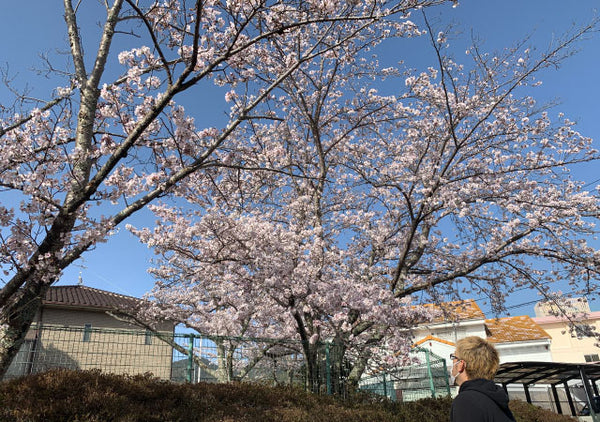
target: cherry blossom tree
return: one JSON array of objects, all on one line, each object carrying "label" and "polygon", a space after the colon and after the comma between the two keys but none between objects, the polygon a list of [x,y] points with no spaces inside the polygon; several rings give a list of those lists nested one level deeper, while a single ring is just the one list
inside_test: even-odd
[{"label": "cherry blossom tree", "polygon": [[[361,125],[376,125],[378,110],[391,100],[366,95],[367,90],[349,85],[356,84],[355,75],[374,71],[367,62],[355,59],[374,44],[370,42],[343,47],[336,55],[328,55],[303,65],[282,84],[267,104],[264,114],[271,113],[274,124],[254,122],[238,132],[222,160],[230,169],[222,170],[212,187],[196,183],[193,178],[179,186],[186,201],[195,207],[191,210],[180,210],[164,205],[151,207],[158,218],[157,228],[133,231],[166,258],[161,266],[152,270],[159,280],[153,294],[153,306],[143,312],[145,319],[167,318],[181,322],[205,335],[248,336],[281,339],[300,337],[307,363],[308,383],[317,390],[317,353],[325,316],[338,318],[331,324],[340,326],[342,313],[335,310],[345,307],[335,292],[351,289],[351,285],[331,263],[344,260],[342,250],[335,247],[338,227],[330,226],[331,194],[328,179],[338,177],[329,160],[340,163],[348,152],[344,144]],[[414,320],[418,314],[405,306],[396,306],[388,312],[397,316],[396,320]],[[342,97],[359,99],[342,91],[356,89],[363,98],[359,104],[340,103]],[[346,123],[342,116],[359,113],[364,115]],[[329,153],[315,154],[326,143],[331,143]],[[286,52],[282,51],[274,60],[284,61]],[[397,333],[397,340],[406,337],[407,330]],[[405,30],[415,34],[416,29],[410,24]],[[309,307],[315,309],[314,317],[304,310]],[[327,290],[335,294],[330,298],[324,295]],[[231,97],[234,107],[238,106],[236,97]],[[296,322],[290,326],[290,312]],[[397,341],[406,347],[408,341]]]},{"label": "cherry blossom tree", "polygon": [[[337,361],[348,360],[352,365],[351,379],[358,380],[368,364],[394,364],[408,356],[410,328],[429,315],[421,304],[462,297],[462,293],[485,295],[496,309],[501,309],[507,294],[526,285],[546,295],[549,282],[569,282],[576,288],[596,289],[599,252],[588,242],[596,232],[599,198],[570,177],[569,167],[599,158],[591,140],[577,132],[572,121],[559,114],[553,121],[547,107],[538,105],[530,94],[539,83],[536,73],[564,58],[575,41],[594,27],[586,27],[566,37],[537,58],[523,44],[496,55],[484,54],[477,45],[470,48],[471,63],[466,66],[452,61],[445,33],[434,31],[425,20],[435,62],[424,72],[383,69],[357,50],[351,55],[328,55],[303,65],[273,91],[274,95],[262,107],[274,117],[269,121],[255,121],[238,131],[224,160],[230,168],[207,184],[189,184],[178,202],[152,206],[160,222],[153,229],[131,229],[161,256],[152,270],[157,279],[147,317],[172,317],[203,332],[298,338],[302,342],[310,382],[316,382],[316,343],[331,342],[341,351]],[[394,95],[381,94],[382,78],[398,81]]]},{"label": "cherry blossom tree", "polygon": [[[19,348],[44,293],[64,269],[99,242],[104,242],[119,224],[156,199],[175,193],[182,195],[188,188],[179,188],[179,182],[190,178],[198,191],[213,183],[230,139],[242,128],[255,120],[272,118],[272,113],[258,107],[273,95],[273,90],[302,66],[322,55],[335,55],[344,45],[359,44],[410,30],[407,11],[443,2],[439,0],[384,1],[262,0],[200,1],[170,0],[151,2],[120,0],[97,3],[106,10],[95,55],[87,56],[92,44],[79,20],[89,4],[64,0],[64,13],[74,71],[59,71],[69,77],[63,87],[57,87],[49,101],[18,98],[19,109],[3,105],[0,120],[0,184],[7,199],[0,207],[0,261],[3,273],[0,294],[0,368],[4,371]],[[221,128],[197,125],[195,116],[174,100],[207,84],[222,86],[228,100],[236,98],[227,123]],[[115,55],[113,50],[127,44],[127,49]],[[121,64],[121,75],[113,77],[118,71],[114,58]]]}]

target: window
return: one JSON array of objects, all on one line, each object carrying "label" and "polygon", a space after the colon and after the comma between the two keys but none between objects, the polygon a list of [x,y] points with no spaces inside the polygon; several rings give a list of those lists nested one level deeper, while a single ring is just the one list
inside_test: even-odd
[{"label": "window", "polygon": [[145,335],[145,345],[151,345],[152,343],[152,333],[150,330],[146,330]]},{"label": "window", "polygon": [[585,361],[588,362],[595,362],[600,361],[600,358],[598,354],[587,354],[589,355],[584,355]]},{"label": "window", "polygon": [[91,340],[92,328],[92,324],[87,323],[87,324],[84,325],[83,340],[83,342],[88,342]]}]

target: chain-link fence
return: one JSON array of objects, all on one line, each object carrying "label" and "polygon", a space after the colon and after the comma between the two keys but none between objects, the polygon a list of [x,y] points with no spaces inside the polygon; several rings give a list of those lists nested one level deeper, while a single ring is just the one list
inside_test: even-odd
[{"label": "chain-link fence", "polygon": [[[5,377],[12,378],[60,367],[83,370],[98,368],[105,372],[130,375],[150,373],[157,377],[178,382],[227,382],[235,380],[267,383],[274,385],[297,385],[316,392],[346,394],[349,365],[340,356],[344,355],[333,343],[321,343],[314,348],[312,377],[308,377],[307,362],[302,344],[297,341],[233,337],[217,337],[194,334],[155,333],[150,331],[58,327],[54,326],[33,326],[19,352],[13,361]],[[366,378],[361,381],[361,388],[394,399],[404,400],[442,394],[447,383],[447,374],[444,360],[426,351],[419,351],[417,358],[422,358],[421,364]]]}]

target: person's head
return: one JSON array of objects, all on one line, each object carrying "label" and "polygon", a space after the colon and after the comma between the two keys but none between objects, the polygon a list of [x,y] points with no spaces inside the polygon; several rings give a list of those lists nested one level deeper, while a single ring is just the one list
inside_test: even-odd
[{"label": "person's head", "polygon": [[494,346],[489,342],[477,336],[470,336],[457,341],[455,353],[451,355],[453,364],[452,371],[452,376],[454,376],[458,385],[460,385],[465,381],[472,379],[478,379],[480,378],[492,380],[497,372],[499,364],[499,358],[498,353]]}]

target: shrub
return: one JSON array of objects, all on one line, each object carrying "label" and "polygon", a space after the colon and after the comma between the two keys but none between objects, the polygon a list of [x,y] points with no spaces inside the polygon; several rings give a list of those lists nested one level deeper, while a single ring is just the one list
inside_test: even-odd
[{"label": "shrub", "polygon": [[[59,421],[95,422],[100,421],[135,422],[171,421],[246,422],[356,422],[448,422],[451,398],[435,399],[425,399],[408,403],[397,403],[362,393],[345,400],[327,396],[317,396],[296,388],[286,387],[273,387],[257,384],[241,383],[219,384],[178,384],[160,380],[149,375],[123,376],[104,374],[97,370],[87,371],[55,370],[0,383],[0,420],[8,422]],[[513,401],[511,406],[519,422],[561,422],[573,420],[535,407],[523,402]]]},{"label": "shrub", "polygon": [[510,407],[518,422],[558,422],[577,421],[577,419],[564,415],[560,415],[553,412],[520,400],[511,400]]}]

